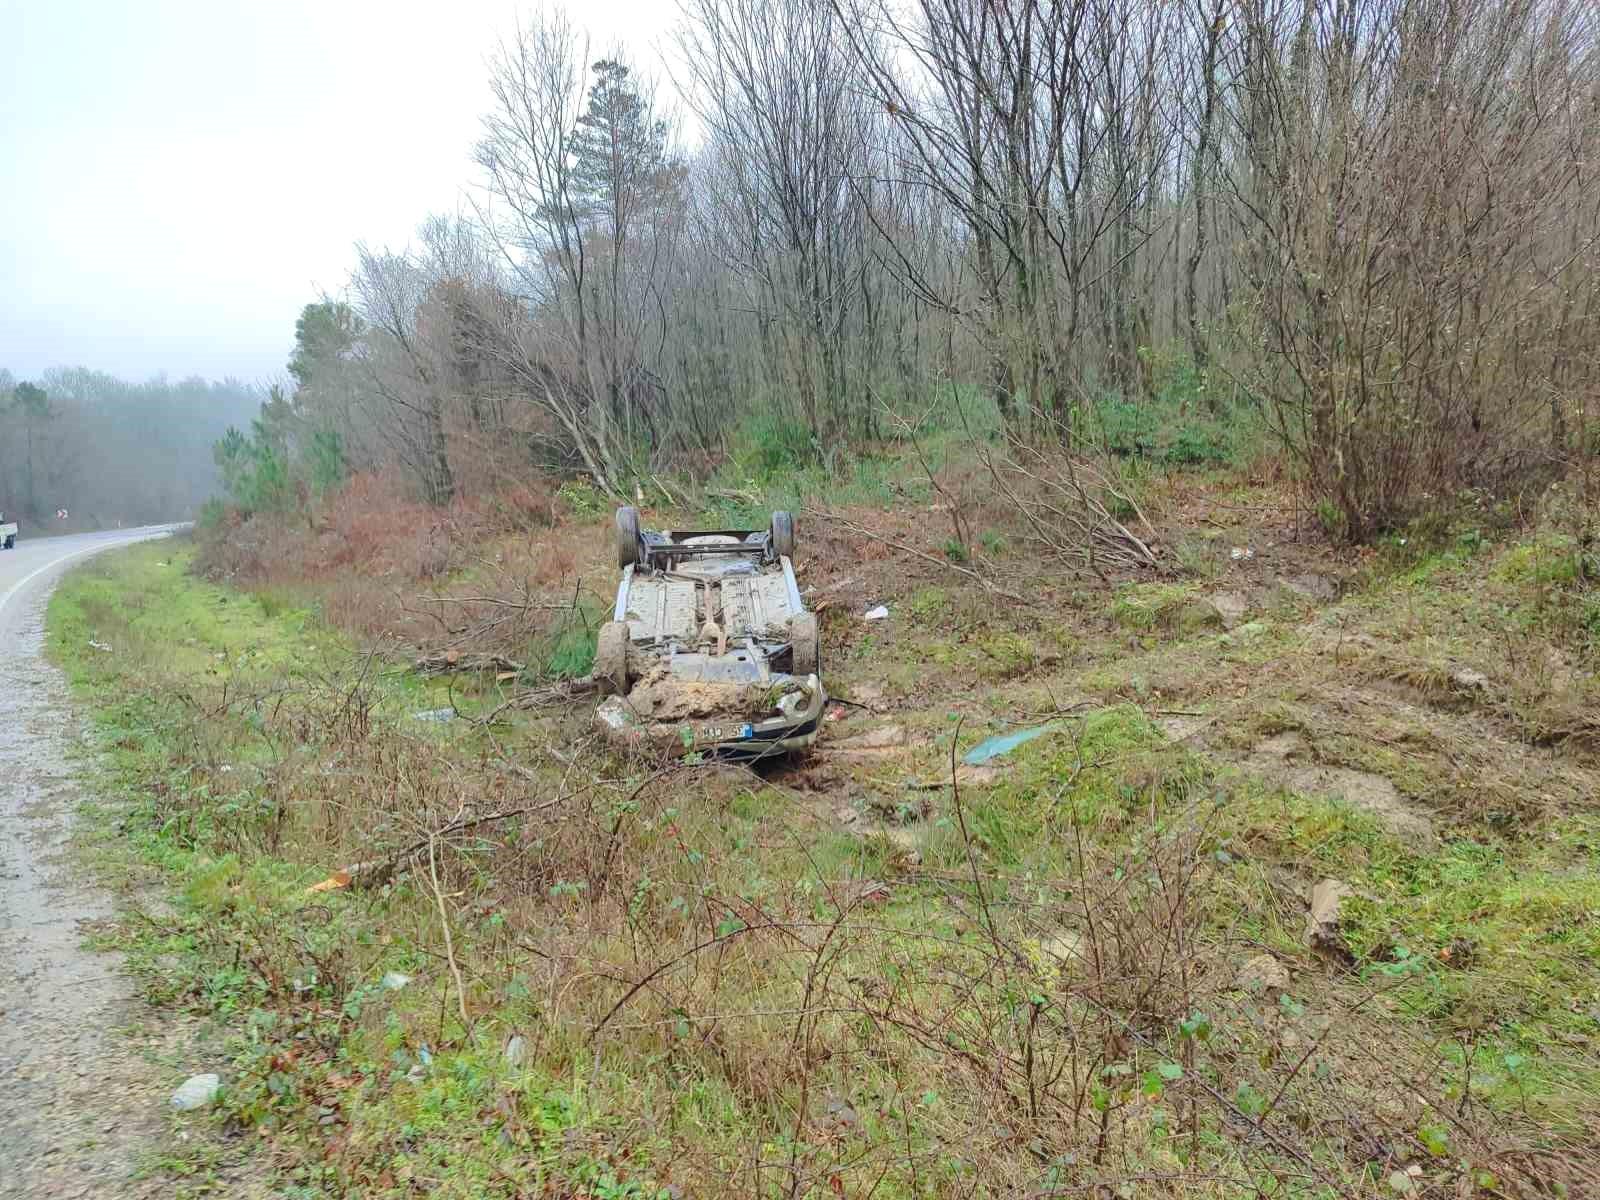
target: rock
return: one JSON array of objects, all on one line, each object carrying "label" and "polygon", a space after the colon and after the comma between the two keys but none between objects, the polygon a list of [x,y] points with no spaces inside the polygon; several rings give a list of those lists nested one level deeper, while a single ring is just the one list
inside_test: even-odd
[{"label": "rock", "polygon": [[1239,625],[1230,633],[1224,634],[1220,640],[1224,645],[1232,645],[1236,643],[1247,643],[1263,635],[1267,630],[1267,625],[1261,621],[1249,621]]},{"label": "rock", "polygon": [[1332,953],[1347,960],[1351,954],[1343,941],[1340,929],[1340,912],[1343,901],[1354,893],[1345,882],[1334,879],[1325,879],[1313,886],[1310,896],[1305,933],[1306,944],[1312,949]]},{"label": "rock", "polygon": [[383,989],[392,991],[403,989],[412,981],[412,977],[398,972],[391,971],[385,974],[380,981],[380,985]]},{"label": "rock", "polygon": [[215,1072],[190,1076],[173,1094],[170,1100],[171,1107],[179,1111],[190,1111],[208,1107],[215,1101],[221,1085],[220,1077]]},{"label": "rock", "polygon": [[1319,574],[1309,572],[1279,578],[1282,587],[1304,598],[1318,602],[1327,602],[1337,599],[1339,592],[1339,587],[1337,582]]},{"label": "rock", "polygon": [[852,688],[852,698],[859,703],[870,706],[877,704],[883,700],[885,694],[883,684],[871,681],[863,681]]},{"label": "rock", "polygon": [[1249,602],[1245,595],[1239,592],[1225,591],[1217,593],[1210,597],[1209,604],[1221,621],[1224,629],[1232,630],[1242,622],[1249,608]]},{"label": "rock", "polygon": [[1286,968],[1271,954],[1260,954],[1241,965],[1234,982],[1234,987],[1256,994],[1285,991],[1290,985],[1290,977]]},{"label": "rock", "polygon": [[505,1062],[513,1068],[521,1066],[525,1060],[526,1054],[526,1041],[521,1035],[514,1035],[509,1039],[504,1048],[503,1055]]},{"label": "rock", "polygon": [[1040,945],[1041,952],[1056,963],[1058,970],[1065,970],[1075,960],[1084,958],[1083,944],[1085,939],[1083,934],[1074,930],[1063,930],[1042,941]]},{"label": "rock", "polygon": [[828,752],[850,757],[876,757],[893,753],[908,745],[907,733],[902,726],[890,724],[852,737],[825,743]]}]

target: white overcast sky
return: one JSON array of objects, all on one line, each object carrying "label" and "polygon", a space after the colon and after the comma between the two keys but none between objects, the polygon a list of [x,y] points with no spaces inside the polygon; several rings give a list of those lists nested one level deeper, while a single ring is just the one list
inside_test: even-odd
[{"label": "white overcast sky", "polygon": [[[0,0],[0,364],[22,379],[53,365],[83,365],[139,380],[156,373],[265,380],[283,371],[301,306],[345,283],[355,241],[400,246],[428,213],[461,209],[475,173],[469,157],[487,99],[486,60],[529,6],[501,0]],[[620,40],[636,62],[649,71],[678,11],[672,0],[595,0],[568,9],[594,36],[596,50]]]}]

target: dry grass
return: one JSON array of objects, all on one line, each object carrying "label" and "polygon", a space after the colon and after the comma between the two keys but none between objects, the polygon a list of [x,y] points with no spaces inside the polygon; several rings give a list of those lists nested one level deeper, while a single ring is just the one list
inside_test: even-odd
[{"label": "dry grass", "polygon": [[[799,566],[822,611],[829,680],[877,710],[836,722],[837,736],[879,728],[888,709],[903,732],[873,753],[816,756],[801,769],[762,775],[708,765],[620,759],[589,741],[585,709],[432,727],[404,717],[438,697],[359,658],[315,678],[270,670],[182,682],[186,707],[157,652],[137,663],[92,663],[134,730],[126,777],[149,795],[133,832],[189,881],[190,905],[162,927],[199,945],[191,964],[159,973],[177,1000],[276,1013],[230,1075],[232,1117],[270,1130],[285,1165],[317,1160],[331,1194],[620,1195],[629,1183],[694,1195],[1433,1196],[1585,1194],[1597,1188],[1592,1005],[1600,1003],[1592,934],[1595,765],[1574,738],[1540,744],[1531,729],[1593,699],[1579,671],[1532,686],[1508,677],[1498,644],[1471,633],[1494,606],[1529,601],[1521,581],[1488,596],[1499,558],[1487,552],[1412,580],[1295,540],[1272,495],[1247,482],[1245,494],[1212,492],[1221,539],[1257,552],[1181,589],[1235,587],[1250,596],[1261,631],[1118,623],[1109,597],[1012,550],[983,551],[966,562],[1027,606],[937,564],[950,531],[921,510],[840,509],[876,537],[809,524]],[[528,646],[549,633],[539,605],[598,593],[611,577],[597,523],[564,516],[550,529],[485,536],[457,551],[446,592],[512,602],[454,604],[441,622],[396,606],[404,645]],[[1438,848],[1419,851],[1349,804],[1272,787],[1247,764],[1259,742],[1296,729],[1318,763],[1382,774],[1441,829]],[[1062,713],[1063,729],[959,787],[938,786],[975,736]],[[1351,882],[1343,956],[1320,955],[1302,940],[1308,885],[1328,875]],[[1277,576],[1338,569],[1344,599],[1283,598]],[[1172,529],[1206,497],[1179,489],[1151,500],[1152,521]],[[444,683],[468,714],[499,703],[491,680]],[[308,571],[299,584],[324,597],[360,587],[344,570]],[[306,886],[353,865],[351,885],[309,895]],[[1491,677],[1487,690],[1444,682],[1474,665]],[[414,977],[398,992],[376,983],[389,970]],[[121,591],[194,586],[164,576]],[[892,619],[868,624],[860,611],[882,601]]]}]

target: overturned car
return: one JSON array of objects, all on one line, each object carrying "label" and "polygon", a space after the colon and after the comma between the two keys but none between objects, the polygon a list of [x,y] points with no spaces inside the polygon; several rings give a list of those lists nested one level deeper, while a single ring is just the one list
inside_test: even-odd
[{"label": "overturned car", "polygon": [[596,709],[596,723],[607,736],[622,743],[748,759],[782,754],[814,743],[826,698],[820,678],[817,616],[804,609],[793,568],[794,526],[790,513],[775,512],[766,530],[644,531],[636,508],[624,507],[616,512],[617,552],[622,574],[612,619],[599,630],[593,677],[606,697]]}]

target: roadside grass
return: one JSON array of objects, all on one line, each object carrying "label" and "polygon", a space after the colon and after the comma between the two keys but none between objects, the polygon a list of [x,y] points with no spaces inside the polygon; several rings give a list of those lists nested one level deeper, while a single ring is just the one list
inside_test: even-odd
[{"label": "roadside grass", "polygon": [[[140,548],[83,567],[63,584],[50,608],[51,648],[96,716],[112,785],[130,801],[124,844],[174,883],[174,912],[127,921],[121,937],[154,1000],[228,1018],[239,1031],[219,1120],[254,1132],[292,1195],[455,1196],[869,1195],[1490,1196],[1583,1189],[1594,1179],[1600,960],[1592,763],[1573,739],[1531,745],[1586,697],[1578,640],[1537,644],[1574,657],[1539,692],[1474,627],[1494,612],[1503,631],[1553,583],[1496,545],[1374,568],[1327,604],[1286,595],[1273,576],[1305,569],[1293,546],[1277,562],[1256,531],[1226,529],[1221,541],[1261,547],[1250,561],[1199,555],[1189,576],[1095,590],[1000,554],[994,562],[1042,582],[1022,612],[924,559],[844,557],[845,538],[819,528],[809,545],[819,586],[843,578],[892,612],[880,623],[841,603],[822,611],[830,680],[879,690],[881,712],[847,719],[851,730],[897,722],[905,744],[839,768],[824,747],[815,765],[771,773],[620,759],[585,740],[585,712],[502,713],[493,724],[411,719],[441,695],[464,713],[487,713],[505,695],[492,677],[423,682],[325,626],[293,591],[261,600],[196,580],[180,551]],[[1437,843],[1420,849],[1353,802],[1289,789],[1250,763],[1258,742],[1294,730],[1318,760],[1384,773],[1440,827]],[[550,601],[605,569],[604,521],[567,490],[572,568],[545,581]],[[1349,883],[1339,957],[1305,945],[1306,888],[1324,877]],[[981,736],[1047,720],[1059,724],[973,783],[951,769]],[[908,483],[877,527],[936,556],[943,536]],[[587,611],[567,626],[540,626],[542,671],[581,673]],[[1248,594],[1250,622],[1226,632],[1202,605],[1221,586]],[[1489,687],[1419,688],[1475,663]],[[860,809],[894,817],[841,823],[840,792]],[[1517,788],[1547,795],[1495,817]],[[1463,761],[1494,796],[1459,788]],[[806,772],[842,774],[813,793]]]}]

